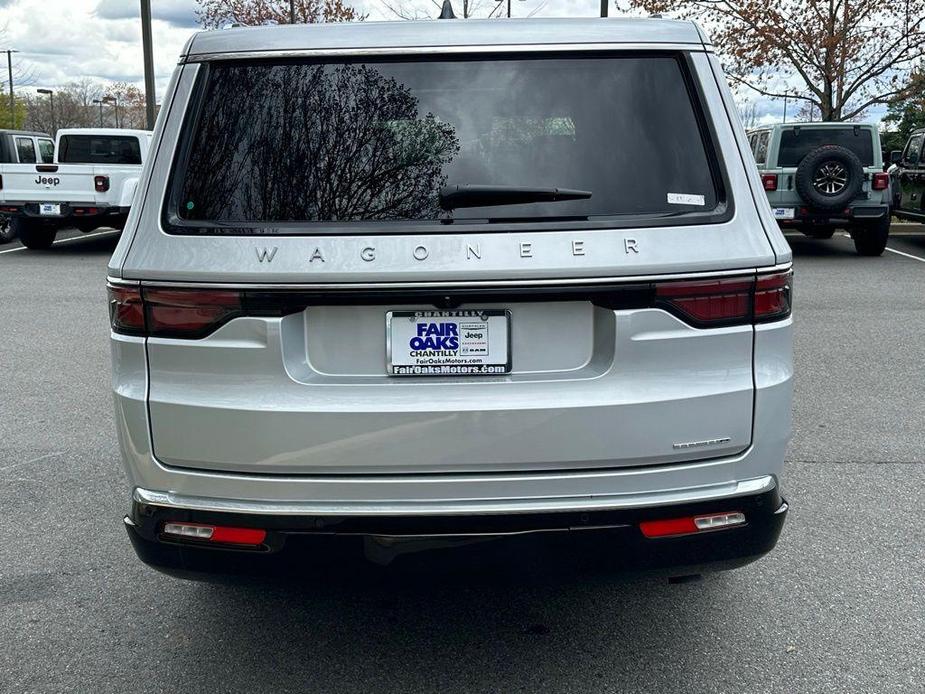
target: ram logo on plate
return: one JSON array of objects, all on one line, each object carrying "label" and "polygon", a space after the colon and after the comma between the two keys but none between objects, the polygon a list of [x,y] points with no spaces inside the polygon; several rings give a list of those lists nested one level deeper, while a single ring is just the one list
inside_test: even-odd
[{"label": "ram logo on plate", "polygon": [[392,375],[494,375],[507,373],[511,370],[510,349],[510,313],[503,310],[449,310],[445,311],[396,311],[387,313],[387,358],[388,372]]}]

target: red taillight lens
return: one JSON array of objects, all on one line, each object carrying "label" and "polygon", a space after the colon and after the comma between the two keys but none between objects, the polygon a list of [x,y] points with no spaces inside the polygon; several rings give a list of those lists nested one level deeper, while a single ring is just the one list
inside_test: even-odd
[{"label": "red taillight lens", "polygon": [[760,276],[757,279],[754,300],[754,317],[756,321],[762,321],[777,320],[789,316],[792,309],[792,271]]},{"label": "red taillight lens", "polygon": [[778,176],[775,174],[762,174],[761,178],[763,187],[767,191],[776,191],[778,186]]},{"label": "red taillight lens", "polygon": [[141,334],[156,337],[193,338],[201,337],[215,330],[228,320],[242,313],[242,295],[235,291],[201,290],[182,290],[130,287],[111,285],[107,288],[109,292],[111,325],[114,332],[137,335]]},{"label": "red taillight lens", "polygon": [[874,173],[872,179],[872,190],[884,190],[889,187],[890,179],[889,173]]},{"label": "red taillight lens", "polygon": [[114,332],[128,334],[143,334],[145,326],[143,306],[140,287],[127,287],[108,285],[110,321]]},{"label": "red taillight lens", "polygon": [[242,300],[240,292],[220,290],[196,290],[144,289],[144,296],[148,331],[151,336],[187,338],[202,336],[214,330],[220,325],[241,312]]},{"label": "red taillight lens", "polygon": [[700,281],[665,282],[656,285],[656,305],[665,308],[696,326],[711,327],[784,318],[791,313],[791,289],[792,271],[746,279],[741,278]]},{"label": "red taillight lens", "polygon": [[706,323],[729,322],[748,318],[750,314],[751,294],[754,282],[737,278],[727,280],[721,279],[708,281],[676,282],[663,283],[656,286],[657,301],[672,308],[698,323]]},{"label": "red taillight lens", "polygon": [[196,523],[174,522],[166,522],[163,528],[163,534],[178,538],[220,543],[256,546],[262,544],[266,538],[267,532],[262,529],[216,526]]},{"label": "red taillight lens", "polygon": [[110,181],[108,176],[98,175],[94,177],[95,190],[98,192],[107,192],[110,187]]}]

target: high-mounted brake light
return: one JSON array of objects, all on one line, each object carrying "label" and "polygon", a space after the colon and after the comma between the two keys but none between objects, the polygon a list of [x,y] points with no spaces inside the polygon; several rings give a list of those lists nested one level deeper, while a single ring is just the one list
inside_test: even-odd
[{"label": "high-mounted brake light", "polygon": [[94,177],[94,183],[96,192],[107,192],[110,188],[110,180],[108,176],[102,175],[98,175]]},{"label": "high-mounted brake light", "polygon": [[765,191],[776,191],[778,186],[778,178],[777,174],[762,174],[761,178],[763,187]]},{"label": "high-mounted brake light", "polygon": [[640,522],[640,529],[643,535],[648,538],[654,538],[687,535],[707,531],[718,530],[743,525],[746,521],[745,515],[739,511],[723,513],[647,521]]},{"label": "high-mounted brake light", "polygon": [[890,174],[883,172],[881,173],[874,173],[872,179],[872,190],[884,190],[888,188],[890,183]]},{"label": "high-mounted brake light", "polygon": [[266,531],[262,529],[216,526],[196,523],[174,522],[167,522],[163,527],[163,534],[171,537],[217,543],[256,546],[262,544],[266,538]]}]

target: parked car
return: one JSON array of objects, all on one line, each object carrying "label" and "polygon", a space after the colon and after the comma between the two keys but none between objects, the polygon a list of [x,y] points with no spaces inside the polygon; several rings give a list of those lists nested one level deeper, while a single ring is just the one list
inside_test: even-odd
[{"label": "parked car", "polygon": [[925,222],[925,162],[923,162],[923,141],[925,141],[925,129],[918,129],[911,134],[903,150],[891,152],[891,163],[890,172],[892,179],[893,205],[893,215],[900,219],[915,222]]},{"label": "parked car", "polygon": [[830,239],[837,228],[845,228],[851,235],[859,255],[880,256],[887,245],[890,222],[890,178],[884,171],[877,125],[868,123],[826,123],[779,124],[750,131],[748,138],[770,204],[781,228],[797,230],[812,238]]},{"label": "parked car", "polygon": [[13,231],[27,248],[44,249],[51,247],[58,230],[64,227],[74,227],[85,233],[104,226],[120,228],[125,224],[150,141],[151,132],[140,130],[114,129],[65,129],[58,131],[54,162],[0,164],[0,177],[3,183],[0,193],[0,211],[11,216]]},{"label": "parked car", "polygon": [[130,490],[126,529],[141,560],[175,575],[282,570],[312,559],[318,536],[361,536],[377,562],[414,547],[512,534],[566,531],[602,534],[624,566],[659,568],[679,576],[748,563],[773,548],[787,513],[780,483],[791,412],[791,252],[768,207],[726,82],[709,41],[689,21],[610,19],[322,24],[209,31],[192,37],[174,75],[132,216],[108,266],[116,423]]},{"label": "parked car", "polygon": [[[54,157],[54,142],[48,134],[39,132],[12,130],[0,130],[0,164],[21,163],[32,164],[40,162],[45,163],[52,162]],[[10,215],[0,214],[0,244],[7,243],[16,237],[11,225]],[[0,192],[2,192],[2,177],[0,177]]]}]

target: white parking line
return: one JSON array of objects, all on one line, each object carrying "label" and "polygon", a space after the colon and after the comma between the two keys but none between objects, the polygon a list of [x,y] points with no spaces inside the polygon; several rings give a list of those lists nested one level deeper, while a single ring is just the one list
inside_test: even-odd
[{"label": "white parking line", "polygon": [[[88,238],[121,233],[117,230],[109,230],[111,231],[98,232],[83,234],[79,236],[71,237],[53,242],[53,245],[57,245],[73,241],[86,239]],[[26,246],[21,246],[21,247],[10,249],[0,251],[0,254],[10,253],[20,251],[27,250]]]},{"label": "white parking line", "polygon": [[885,250],[908,258],[916,260],[920,262],[925,262],[925,258],[894,249],[887,247]]}]

